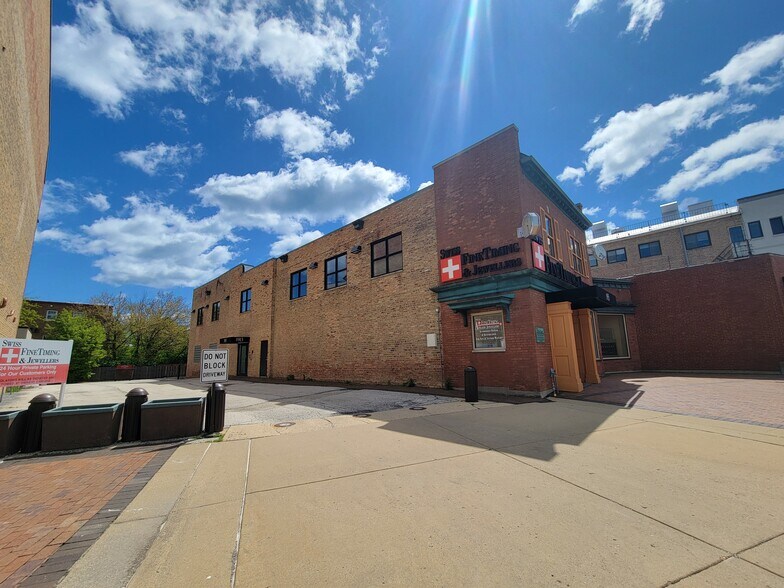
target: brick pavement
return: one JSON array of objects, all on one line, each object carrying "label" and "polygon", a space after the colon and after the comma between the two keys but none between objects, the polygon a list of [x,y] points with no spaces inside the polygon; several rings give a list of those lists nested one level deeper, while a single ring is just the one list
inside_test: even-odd
[{"label": "brick pavement", "polygon": [[646,409],[779,428],[784,428],[784,376],[774,376],[642,373],[607,375],[600,384],[587,387],[583,393],[573,396],[564,392],[563,397]]},{"label": "brick pavement", "polygon": [[138,447],[123,449],[105,450],[74,455],[56,456],[10,461],[0,464],[0,587],[24,585],[53,585],[100,535],[124,508],[171,453],[172,449],[156,447]]}]

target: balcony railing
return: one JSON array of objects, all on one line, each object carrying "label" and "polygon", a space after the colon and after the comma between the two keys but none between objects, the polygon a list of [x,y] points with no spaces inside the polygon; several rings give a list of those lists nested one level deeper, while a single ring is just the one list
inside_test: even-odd
[{"label": "balcony railing", "polygon": [[[705,218],[727,214],[728,210],[734,207],[734,205],[723,203],[685,212],[679,212],[671,218],[666,219],[660,218],[622,226],[614,229],[607,236],[640,229],[655,227],[664,224],[672,223],[677,226],[679,220],[684,222],[689,219],[697,216],[701,216]],[[594,240],[602,237],[593,236]]]}]

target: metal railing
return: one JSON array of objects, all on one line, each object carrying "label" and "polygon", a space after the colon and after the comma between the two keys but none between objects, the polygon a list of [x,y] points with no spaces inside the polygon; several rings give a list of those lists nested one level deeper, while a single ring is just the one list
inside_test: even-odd
[{"label": "metal railing", "polygon": [[[649,228],[668,223],[679,221],[684,221],[690,218],[703,215],[707,218],[715,216],[720,216],[727,213],[728,209],[732,208],[736,205],[732,205],[725,203],[715,205],[685,212],[679,212],[671,218],[666,219],[662,218],[626,225],[616,228],[606,236],[639,229]],[[605,237],[592,236],[593,240]]]},{"label": "metal railing", "polygon": [[714,259],[714,262],[749,257],[752,255],[752,250],[751,245],[748,240],[744,240],[731,243]]},{"label": "metal railing", "polygon": [[185,377],[186,373],[186,364],[167,364],[163,365],[133,366],[130,365],[108,366],[97,367],[89,381],[109,381],[139,379],[180,378]]}]

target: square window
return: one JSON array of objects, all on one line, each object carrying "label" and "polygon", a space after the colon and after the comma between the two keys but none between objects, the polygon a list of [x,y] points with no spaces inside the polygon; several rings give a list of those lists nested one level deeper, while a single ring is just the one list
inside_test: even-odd
[{"label": "square window", "polygon": [[749,235],[751,239],[759,238],[763,237],[763,231],[761,225],[761,221],[753,221],[748,223]]},{"label": "square window", "polygon": [[56,319],[58,315],[58,311],[56,310],[48,310],[46,311],[45,320],[48,320],[46,321],[54,320]]},{"label": "square window", "polygon": [[347,281],[347,276],[346,263],[347,255],[344,253],[328,259],[325,261],[325,289],[328,290],[346,285]]},{"label": "square window", "polygon": [[772,233],[775,235],[784,233],[784,221],[781,215],[780,217],[770,218],[770,222]]},{"label": "square window", "polygon": [[241,293],[240,313],[248,312],[251,308],[251,300],[252,296],[251,289],[245,289]]},{"label": "square window", "polygon": [[600,343],[602,355],[603,359],[609,359],[630,358],[629,352],[627,334],[624,315],[619,314],[597,314],[597,319]]},{"label": "square window", "polygon": [[374,277],[402,270],[403,266],[402,239],[402,234],[398,233],[371,244],[372,254],[372,277]]},{"label": "square window", "polygon": [[711,241],[709,231],[701,231],[701,232],[684,235],[684,240],[685,248],[688,250],[711,246]]},{"label": "square window", "polygon": [[661,255],[661,247],[659,241],[656,241],[648,243],[643,243],[638,245],[640,258],[644,258]]},{"label": "square window", "polygon": [[623,262],[627,261],[626,248],[619,248],[607,251],[607,260],[608,264]]},{"label": "square window", "polygon": [[290,281],[290,300],[301,298],[307,295],[307,269],[303,269],[291,274]]},{"label": "square window", "polygon": [[589,263],[591,267],[596,267],[598,266],[598,262],[597,258],[593,255],[590,255],[589,253]]},{"label": "square window", "polygon": [[734,226],[729,228],[729,235],[732,243],[739,243],[745,241],[745,237],[742,226]]}]

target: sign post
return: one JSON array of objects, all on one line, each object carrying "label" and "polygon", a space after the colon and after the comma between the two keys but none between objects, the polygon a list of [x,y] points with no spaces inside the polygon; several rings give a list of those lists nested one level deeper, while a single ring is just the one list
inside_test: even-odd
[{"label": "sign post", "polygon": [[0,387],[20,386],[35,384],[50,384],[61,383],[59,406],[62,406],[64,397],[73,344],[73,340],[65,341],[21,339],[11,339],[1,338],[0,343]]}]

